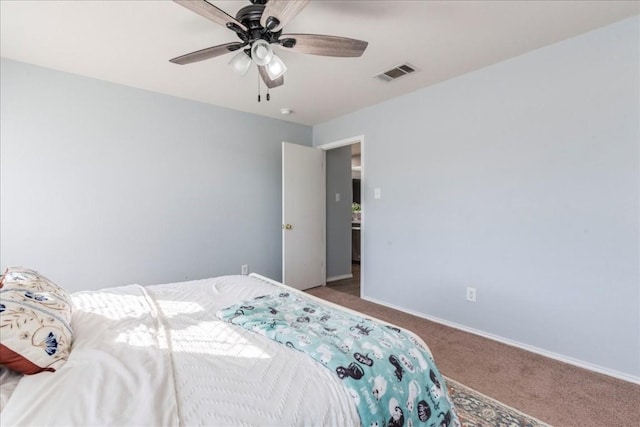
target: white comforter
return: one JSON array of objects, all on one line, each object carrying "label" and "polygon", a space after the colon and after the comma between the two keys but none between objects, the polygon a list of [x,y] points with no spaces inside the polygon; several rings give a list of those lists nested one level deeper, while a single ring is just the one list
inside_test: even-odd
[{"label": "white comforter", "polygon": [[45,372],[22,378],[1,414],[2,426],[19,425],[114,425],[166,426],[175,425],[237,426],[242,425],[359,425],[356,408],[335,374],[302,353],[294,351],[259,335],[220,321],[215,316],[216,311],[234,303],[278,290],[274,285],[255,277],[227,276],[211,279],[146,287],[136,285],[73,294],[75,309],[72,322],[75,338],[69,361],[56,373]]}]

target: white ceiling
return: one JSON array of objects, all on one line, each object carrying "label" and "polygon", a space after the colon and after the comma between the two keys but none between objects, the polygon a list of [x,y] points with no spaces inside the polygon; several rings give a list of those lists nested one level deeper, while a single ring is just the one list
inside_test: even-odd
[{"label": "white ceiling", "polygon": [[[263,102],[257,103],[257,72],[254,66],[245,77],[235,74],[227,64],[233,54],[183,66],[168,63],[169,59],[196,50],[238,40],[233,32],[171,1],[4,1],[0,2],[0,55],[7,58],[238,110],[309,125],[320,123],[344,114],[460,75],[640,13],[640,1],[384,1],[376,0],[338,1],[314,0],[284,29],[284,33],[311,33],[344,36],[368,41],[369,45],[362,58],[330,58],[277,50],[289,68],[284,85],[271,91],[271,102]],[[407,61],[421,71],[389,83],[380,81],[373,76]],[[249,1],[210,1],[232,16]],[[284,107],[292,108],[294,115],[282,116],[279,110]]]}]

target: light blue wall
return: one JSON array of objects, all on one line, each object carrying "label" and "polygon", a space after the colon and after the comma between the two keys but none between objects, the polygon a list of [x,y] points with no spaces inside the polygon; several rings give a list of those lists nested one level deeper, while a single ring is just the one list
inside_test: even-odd
[{"label": "light blue wall", "polygon": [[311,145],[312,128],[167,96],[2,59],[1,65],[0,204],[0,266],[24,265],[36,268],[71,291],[132,283],[151,284],[240,272],[241,264],[249,264],[250,270],[281,279],[281,141],[290,141]]},{"label": "light blue wall", "polygon": [[[628,376],[640,377],[639,170],[639,32],[640,20],[635,17],[313,127],[314,146],[362,134],[365,138],[367,178],[362,192],[367,234],[363,251],[364,296],[506,338]],[[465,287],[477,287],[477,303],[465,302]],[[373,188],[381,187],[382,199],[373,199]]]},{"label": "light blue wall", "polygon": [[[326,151],[326,277],[329,278],[351,274],[351,215],[352,193],[351,162],[351,146],[346,146]],[[340,200],[336,202],[336,194],[340,194]]]}]

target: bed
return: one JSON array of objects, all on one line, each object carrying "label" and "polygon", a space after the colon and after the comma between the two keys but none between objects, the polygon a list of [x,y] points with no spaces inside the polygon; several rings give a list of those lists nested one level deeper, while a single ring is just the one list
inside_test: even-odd
[{"label": "bed", "polygon": [[[427,345],[414,334],[356,312],[337,306],[253,273],[249,276],[225,276],[201,280],[150,286],[131,285],[70,294],[67,301],[70,305],[69,351],[56,350],[66,359],[46,363],[42,372],[21,376],[3,370],[1,425],[137,425],[160,426],[187,425],[225,426],[256,425],[354,426],[361,425],[454,426],[459,424],[443,381],[434,365],[423,373],[426,381],[412,384],[396,398],[388,398],[392,390],[410,370],[418,374],[424,359],[431,359]],[[394,359],[385,357],[373,346],[361,348],[350,365],[369,369],[368,363],[394,367],[396,375],[358,378],[344,364],[337,369],[324,358],[332,352],[314,342],[311,354],[303,351],[308,335],[296,321],[295,342],[279,342],[269,337],[260,326],[281,336],[284,326],[275,327],[275,319],[257,321],[248,315],[257,313],[260,302],[272,313],[285,311],[291,298],[302,302],[301,308],[308,315],[303,322],[315,329],[328,316],[312,317],[324,313],[335,313],[336,319],[349,318],[365,319],[378,324],[385,337],[401,332],[412,349]],[[14,311],[33,306],[38,295],[50,295],[40,288],[30,290],[20,284],[0,287],[0,339],[8,345],[8,326],[17,324],[9,315],[11,303],[16,303]],[[341,332],[323,324],[323,333],[352,343],[339,356],[352,357],[351,346],[361,344],[374,327],[355,327]],[[7,292],[12,289],[32,295],[18,301]],[[53,333],[34,347],[51,346]],[[51,303],[63,304],[65,297],[55,295]],[[55,336],[55,345],[64,344],[65,337]],[[423,349],[425,357],[416,354],[413,345]],[[348,386],[344,378],[358,384],[362,387]],[[365,406],[373,412],[362,418]],[[278,299],[278,310],[270,298]]]}]

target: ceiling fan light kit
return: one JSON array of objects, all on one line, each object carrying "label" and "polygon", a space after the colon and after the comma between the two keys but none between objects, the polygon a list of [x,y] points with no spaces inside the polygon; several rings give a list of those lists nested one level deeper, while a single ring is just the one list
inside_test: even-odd
[{"label": "ceiling fan light kit", "polygon": [[241,75],[246,74],[252,62],[256,63],[260,76],[267,87],[271,89],[284,84],[283,74],[288,70],[282,59],[276,55],[274,47],[282,48],[297,52],[323,56],[342,57],[358,57],[363,54],[368,44],[364,41],[342,37],[312,34],[296,34],[282,35],[282,28],[303,10],[310,0],[250,0],[251,4],[240,9],[235,18],[205,0],[173,0],[178,4],[212,21],[225,26],[234,32],[241,42],[234,42],[203,49],[171,59],[170,62],[183,65],[213,58],[249,46],[234,56],[228,64]]}]

